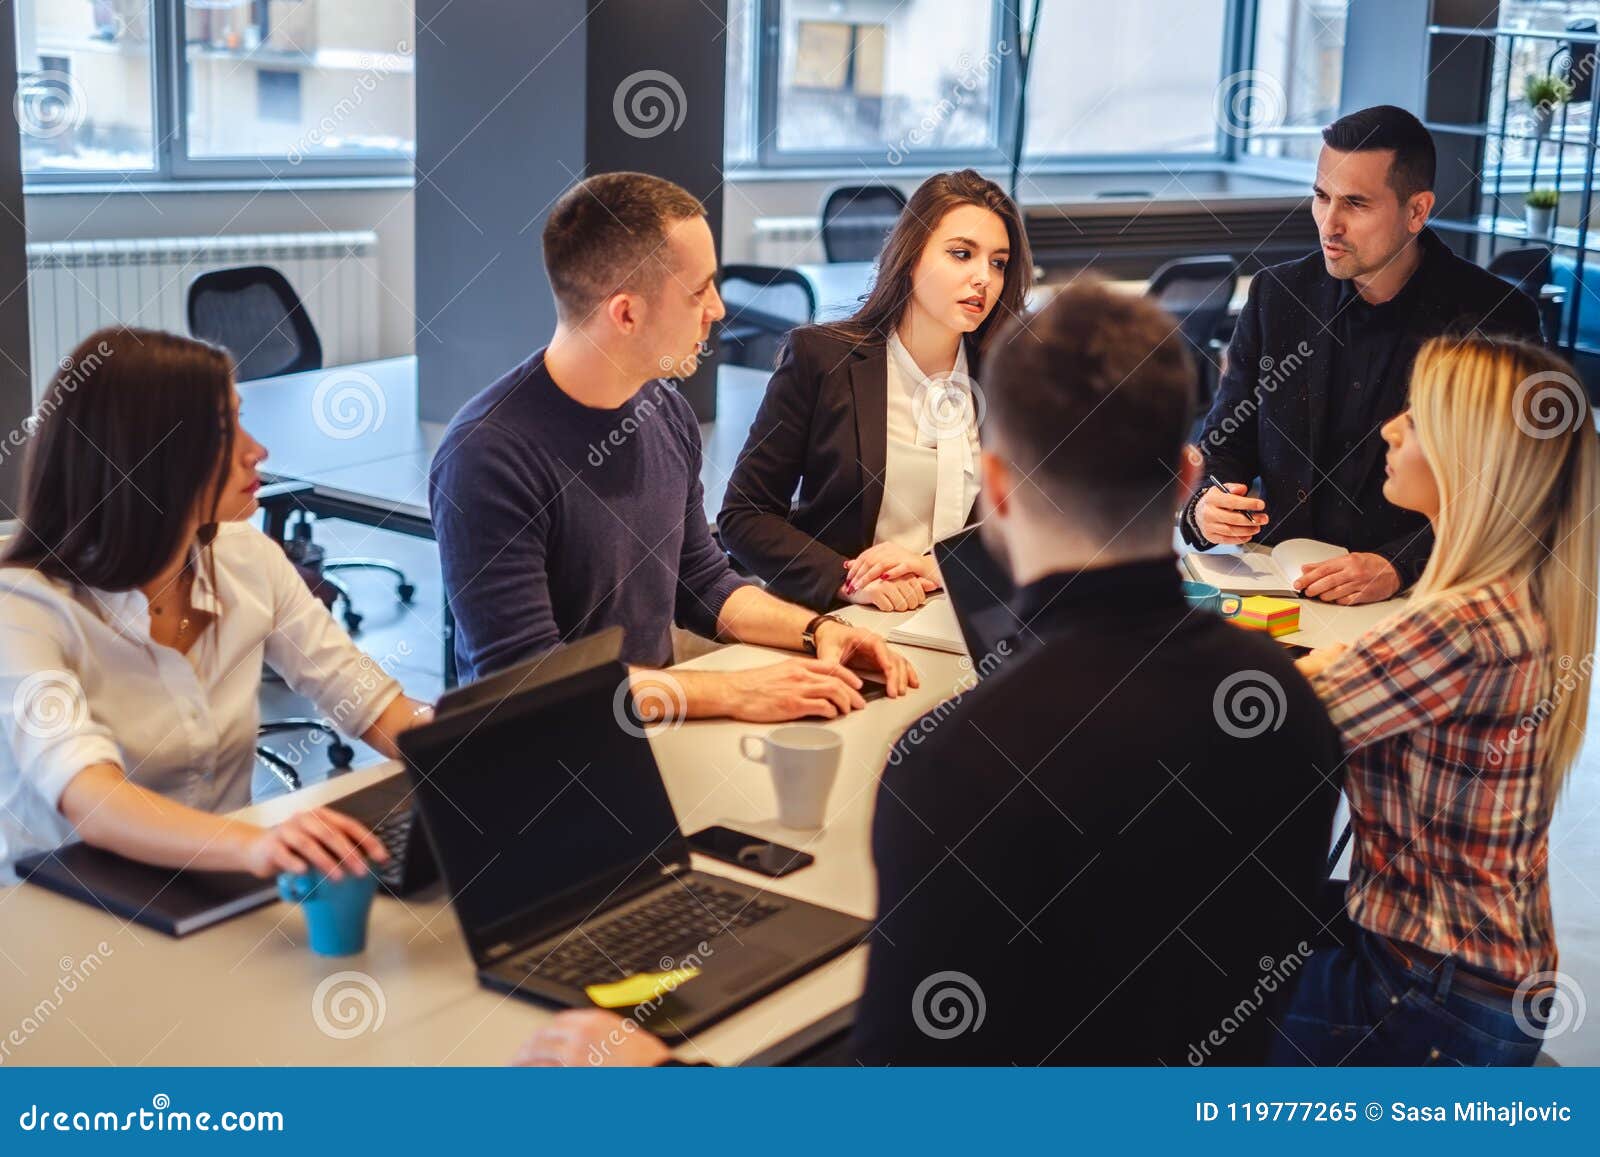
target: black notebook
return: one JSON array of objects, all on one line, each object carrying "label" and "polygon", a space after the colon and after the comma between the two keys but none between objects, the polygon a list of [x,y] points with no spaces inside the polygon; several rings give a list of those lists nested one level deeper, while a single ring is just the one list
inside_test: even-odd
[{"label": "black notebook", "polygon": [[23,857],[15,863],[19,878],[177,938],[279,899],[275,879],[260,879],[245,873],[182,871],[151,866],[79,842],[49,852]]}]

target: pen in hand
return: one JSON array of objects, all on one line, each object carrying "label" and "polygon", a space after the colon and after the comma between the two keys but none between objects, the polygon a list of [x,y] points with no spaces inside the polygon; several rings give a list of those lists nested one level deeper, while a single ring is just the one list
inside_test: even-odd
[{"label": "pen in hand", "polygon": [[[1207,478],[1210,484],[1215,488],[1228,495],[1232,493],[1227,486],[1218,480],[1214,474],[1208,474]],[[1234,512],[1241,514],[1249,520],[1252,525],[1259,525],[1253,514],[1248,511],[1240,509]]]}]

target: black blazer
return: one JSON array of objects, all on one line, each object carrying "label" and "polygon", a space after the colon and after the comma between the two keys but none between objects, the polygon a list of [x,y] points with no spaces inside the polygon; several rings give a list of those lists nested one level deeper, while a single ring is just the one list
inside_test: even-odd
[{"label": "black blazer", "polygon": [[[1268,544],[1294,537],[1349,537],[1337,545],[1382,555],[1394,564],[1405,586],[1418,580],[1431,552],[1434,537],[1424,515],[1391,505],[1383,496],[1385,442],[1375,433],[1356,449],[1362,485],[1351,497],[1364,514],[1348,533],[1314,526],[1309,495],[1319,478],[1314,467],[1324,438],[1333,364],[1330,323],[1337,313],[1342,283],[1328,275],[1320,252],[1261,271],[1253,280],[1228,351],[1228,364],[1199,441],[1209,471],[1225,482],[1248,482],[1258,477],[1271,521],[1257,540]],[[1507,282],[1455,254],[1430,230],[1423,230],[1424,261],[1414,276],[1423,278],[1412,329],[1404,343],[1392,411],[1403,410],[1409,367],[1425,339],[1469,328],[1538,341],[1539,314],[1532,300]],[[1185,511],[1179,527],[1189,544],[1202,547]]]},{"label": "black blazer", "polygon": [[[780,597],[821,611],[838,605],[845,562],[873,543],[883,496],[887,431],[887,348],[883,343],[859,344],[843,340],[817,325],[792,331],[730,479],[717,524],[718,534],[729,553]],[[977,376],[976,352],[968,343],[968,371]]]}]

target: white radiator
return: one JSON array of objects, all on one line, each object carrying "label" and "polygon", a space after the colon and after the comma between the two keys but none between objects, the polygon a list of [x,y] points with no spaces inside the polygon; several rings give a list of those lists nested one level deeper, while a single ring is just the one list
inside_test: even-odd
[{"label": "white radiator", "polygon": [[319,336],[327,366],[372,359],[378,355],[379,289],[375,264],[376,234],[371,231],[28,243],[33,385],[36,400],[54,376],[60,361],[85,337],[102,326],[119,323],[187,334],[187,294],[198,274],[232,266],[265,265],[277,268],[297,291]]}]

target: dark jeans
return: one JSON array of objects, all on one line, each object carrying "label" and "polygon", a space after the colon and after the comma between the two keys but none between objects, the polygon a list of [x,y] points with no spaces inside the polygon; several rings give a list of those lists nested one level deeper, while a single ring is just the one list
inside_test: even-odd
[{"label": "dark jeans", "polygon": [[[1418,963],[1407,969],[1373,933],[1349,924],[1345,943],[1318,947],[1302,970],[1268,1061],[1280,1065],[1397,1065],[1528,1066],[1535,1062],[1543,1037],[1525,1032],[1514,1017],[1510,996],[1501,999],[1456,984],[1457,962],[1448,960],[1435,972]],[[1521,1019],[1532,1028],[1537,1022],[1531,1011]]]}]

